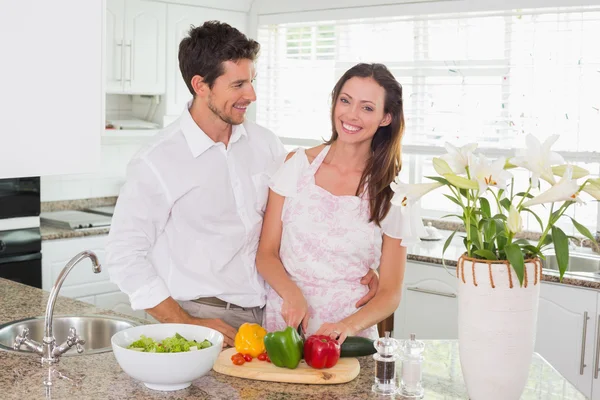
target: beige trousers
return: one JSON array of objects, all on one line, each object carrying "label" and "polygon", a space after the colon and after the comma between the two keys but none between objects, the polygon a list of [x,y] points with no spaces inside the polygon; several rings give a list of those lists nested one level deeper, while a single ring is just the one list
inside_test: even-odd
[{"label": "beige trousers", "polygon": [[228,309],[221,307],[201,304],[191,301],[180,301],[179,303],[184,310],[193,317],[202,318],[215,318],[222,319],[224,322],[237,329],[245,322],[262,325],[263,312],[264,308],[259,307],[245,308],[232,308]]}]

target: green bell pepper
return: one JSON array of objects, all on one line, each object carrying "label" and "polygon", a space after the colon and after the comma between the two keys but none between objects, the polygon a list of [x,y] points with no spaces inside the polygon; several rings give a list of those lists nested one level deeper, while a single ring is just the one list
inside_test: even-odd
[{"label": "green bell pepper", "polygon": [[264,338],[265,347],[269,358],[273,364],[279,367],[284,367],[294,369],[298,366],[303,354],[303,342],[296,330],[291,327],[287,327],[286,330],[267,333]]}]

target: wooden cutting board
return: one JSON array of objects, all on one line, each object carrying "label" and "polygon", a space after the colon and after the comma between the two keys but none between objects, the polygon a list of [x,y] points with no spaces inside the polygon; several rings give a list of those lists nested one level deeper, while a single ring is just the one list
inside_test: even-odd
[{"label": "wooden cutting board", "polygon": [[309,366],[302,360],[296,369],[280,368],[266,361],[262,361],[255,359],[240,366],[232,364],[231,356],[236,353],[235,348],[230,348],[221,352],[216,361],[213,367],[214,371],[223,374],[241,378],[265,381],[307,384],[337,384],[349,382],[357,377],[360,371],[360,365],[357,359],[348,357],[340,358],[338,362],[334,367],[327,369],[315,369]]}]

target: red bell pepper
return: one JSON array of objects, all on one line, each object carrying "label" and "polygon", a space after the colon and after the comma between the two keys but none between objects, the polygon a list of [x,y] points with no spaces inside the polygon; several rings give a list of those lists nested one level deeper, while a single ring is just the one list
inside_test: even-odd
[{"label": "red bell pepper", "polygon": [[341,346],[336,340],[332,339],[328,336],[322,335],[313,335],[306,339],[304,346],[304,357],[307,364],[313,368],[317,369],[330,368],[336,365],[340,357]]}]

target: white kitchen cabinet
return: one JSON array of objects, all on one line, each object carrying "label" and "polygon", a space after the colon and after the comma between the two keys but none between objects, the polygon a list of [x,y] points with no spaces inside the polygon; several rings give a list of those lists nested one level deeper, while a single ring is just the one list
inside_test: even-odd
[{"label": "white kitchen cabinet", "polygon": [[541,286],[535,351],[541,355],[555,368],[584,394],[590,398],[592,388],[593,366],[595,350],[595,335],[597,327],[597,309],[598,295],[596,291],[543,282]]},{"label": "white kitchen cabinet", "polygon": [[[67,277],[60,290],[59,295],[76,299],[92,304],[100,308],[108,309],[125,314],[144,318],[146,314],[142,311],[135,311],[131,309],[127,295],[121,292],[116,285],[110,282],[107,269],[103,268],[99,274],[93,274],[91,263],[87,258],[75,266]],[[84,237],[56,240],[42,241],[42,289],[50,291],[58,276],[70,259],[80,252],[86,250],[92,250],[97,256],[102,266],[105,260],[105,247],[108,235],[97,235]]]},{"label": "white kitchen cabinet", "polygon": [[163,94],[165,90],[165,73],[166,61],[165,57],[166,27],[166,4],[158,2],[139,0],[107,0],[106,23],[106,93],[152,94]]},{"label": "white kitchen cabinet", "polygon": [[592,393],[591,400],[600,400],[600,331],[600,293],[598,293],[596,308],[596,315],[590,316],[591,317],[590,321],[591,325],[589,326],[595,326],[594,337],[593,363],[592,363],[590,368],[592,376]]},{"label": "white kitchen cabinet", "polygon": [[453,274],[454,268],[445,269],[441,266],[409,261],[407,263],[401,301],[399,307],[394,314],[394,329],[393,336],[398,339],[407,339],[411,333],[415,333],[418,339],[458,339],[458,311],[457,294],[458,286],[456,278]]},{"label": "white kitchen cabinet", "polygon": [[166,116],[179,116],[192,96],[183,79],[180,72],[178,58],[179,45],[181,41],[188,33],[191,26],[201,26],[205,21],[212,20],[217,20],[228,23],[242,32],[246,33],[247,19],[247,14],[243,12],[227,11],[193,6],[170,4],[167,7],[167,56],[166,68],[167,72],[166,105]]},{"label": "white kitchen cabinet", "polygon": [[38,1],[2,1],[0,8],[0,89],[0,178],[96,172],[100,164],[100,140],[104,127],[104,92],[103,41],[105,6],[104,0],[62,0]]}]

